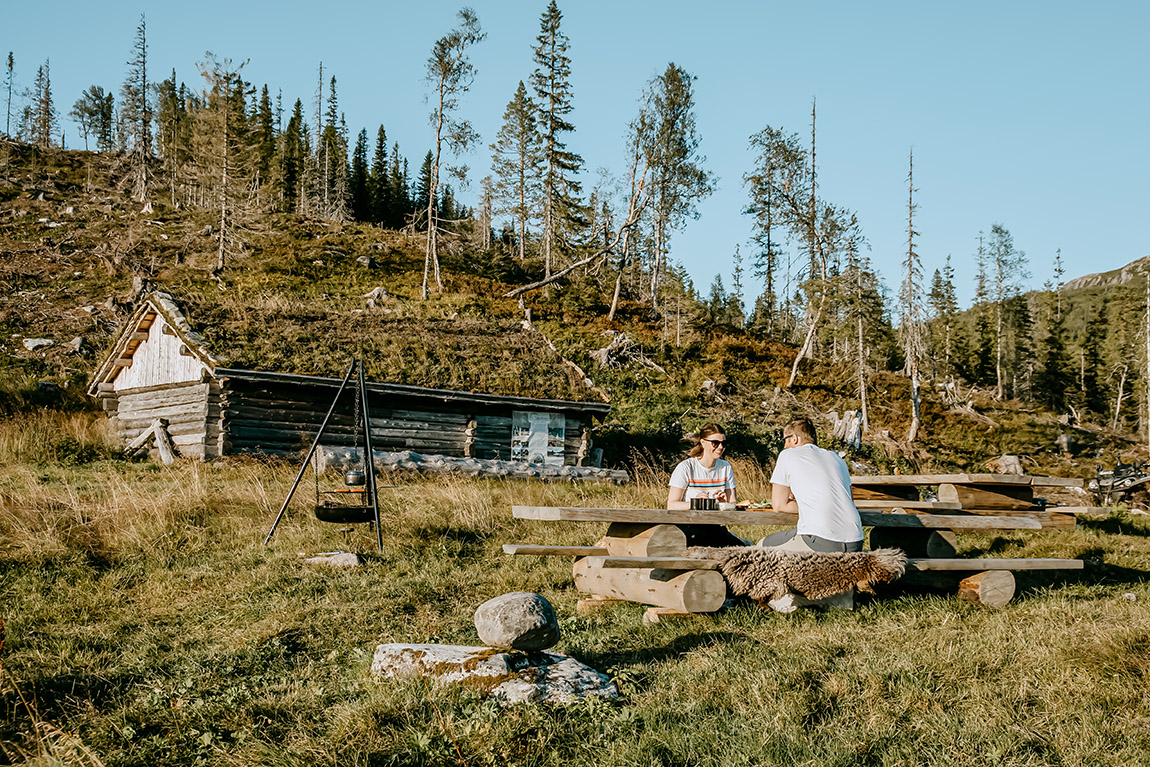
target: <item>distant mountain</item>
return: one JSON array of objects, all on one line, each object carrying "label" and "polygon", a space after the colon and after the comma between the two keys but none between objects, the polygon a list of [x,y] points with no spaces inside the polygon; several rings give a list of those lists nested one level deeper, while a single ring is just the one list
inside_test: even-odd
[{"label": "distant mountain", "polygon": [[1129,283],[1135,280],[1142,280],[1150,270],[1150,256],[1145,256],[1117,269],[1106,272],[1086,275],[1069,281],[1064,285],[1063,290],[1068,291],[1088,288],[1107,287],[1113,287]]}]

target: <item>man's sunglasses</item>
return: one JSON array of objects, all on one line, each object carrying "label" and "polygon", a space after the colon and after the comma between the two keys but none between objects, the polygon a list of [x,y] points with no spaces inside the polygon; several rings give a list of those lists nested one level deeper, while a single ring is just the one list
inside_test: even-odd
[{"label": "man's sunglasses", "polygon": [[728,441],[724,440],[715,440],[707,438],[704,438],[703,441],[709,442],[715,447],[725,447]]}]

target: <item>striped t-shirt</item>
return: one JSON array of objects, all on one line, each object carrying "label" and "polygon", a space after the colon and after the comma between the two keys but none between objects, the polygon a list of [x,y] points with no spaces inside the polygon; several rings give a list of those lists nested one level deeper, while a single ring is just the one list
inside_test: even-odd
[{"label": "striped t-shirt", "polygon": [[670,487],[684,489],[684,501],[697,497],[714,497],[715,491],[735,491],[735,481],[731,465],[722,459],[716,459],[715,465],[709,469],[705,467],[695,458],[691,457],[679,463],[672,473],[669,483]]}]

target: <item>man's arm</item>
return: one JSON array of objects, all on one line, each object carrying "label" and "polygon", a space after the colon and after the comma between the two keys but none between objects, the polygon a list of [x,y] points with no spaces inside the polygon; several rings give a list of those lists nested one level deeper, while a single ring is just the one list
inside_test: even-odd
[{"label": "man's arm", "polygon": [[772,511],[783,512],[798,513],[799,509],[797,503],[793,497],[789,486],[773,483],[772,486]]}]

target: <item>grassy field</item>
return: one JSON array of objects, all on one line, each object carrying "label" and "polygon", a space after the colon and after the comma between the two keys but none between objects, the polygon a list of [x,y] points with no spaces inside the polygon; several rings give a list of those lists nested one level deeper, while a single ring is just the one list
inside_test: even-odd
[{"label": "grassy field", "polygon": [[[506,542],[591,543],[603,526],[512,521],[511,504],[646,505],[662,501],[665,478],[651,468],[623,488],[500,481],[399,479],[384,492],[383,555],[366,532],[347,540],[308,516],[308,486],[268,548],[261,542],[295,472],[291,465],[238,462],[165,466],[114,459],[100,423],[87,416],[39,415],[0,424],[0,616],[7,636],[0,654],[0,763],[110,765],[1126,765],[1147,763],[1150,743],[1150,523],[1121,511],[1069,531],[960,537],[964,555],[1085,557],[1089,564],[1082,574],[1022,576],[1018,597],[1001,611],[978,608],[938,595],[890,595],[864,602],[852,613],[778,615],[749,606],[645,628],[640,605],[621,604],[590,616],[576,615],[569,560],[505,557],[499,547]],[[478,643],[471,620],[475,607],[492,596],[514,590],[537,590],[556,605],[564,635],[557,649],[612,675],[625,695],[619,702],[591,701],[565,708],[522,706],[504,709],[461,688],[377,682],[368,671],[377,642]],[[365,566],[349,573],[307,569],[296,554],[346,547],[367,554]],[[735,459],[744,498],[767,494],[763,467]]]}]

